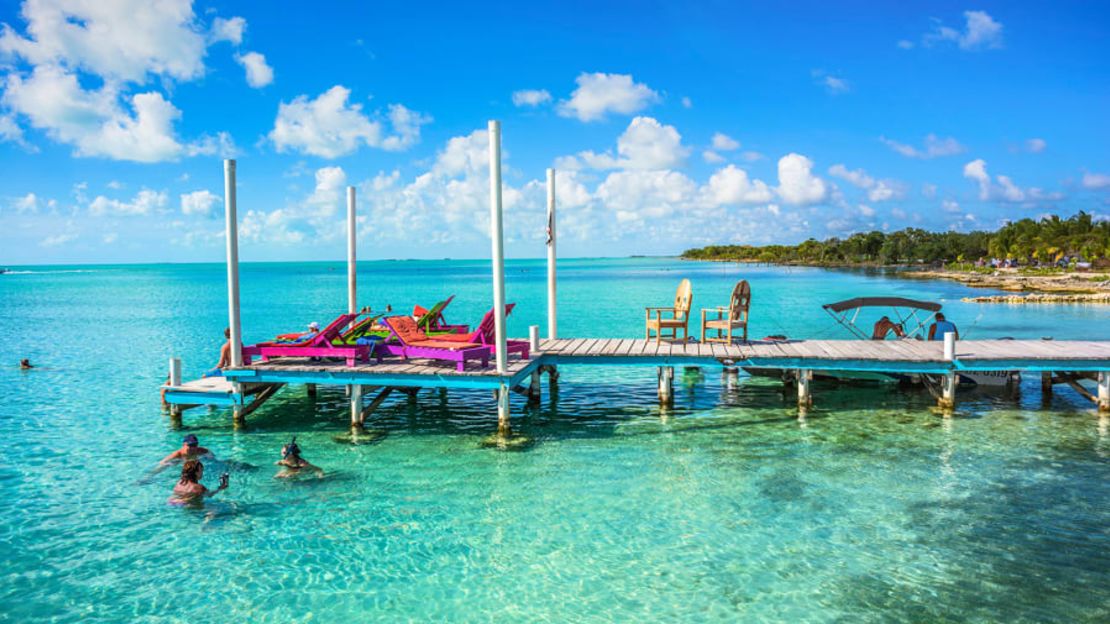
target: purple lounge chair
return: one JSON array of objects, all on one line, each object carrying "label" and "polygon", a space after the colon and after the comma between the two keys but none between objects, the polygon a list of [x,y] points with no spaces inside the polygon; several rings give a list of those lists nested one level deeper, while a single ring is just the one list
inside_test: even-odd
[{"label": "purple lounge chair", "polygon": [[489,365],[490,349],[486,346],[475,343],[438,340],[438,338],[430,338],[417,326],[417,322],[408,316],[394,316],[383,319],[385,324],[397,340],[396,342],[387,342],[379,346],[379,350],[385,354],[401,356],[406,359],[413,358],[424,358],[456,362],[457,371],[463,371],[467,360],[476,359],[481,361],[483,368]]},{"label": "purple lounge chair", "polygon": [[[489,348],[492,357],[495,352],[495,327],[494,310],[492,307],[485,315],[475,331],[468,334],[449,334],[435,337],[436,340],[455,342],[464,342],[480,344]],[[507,354],[518,353],[522,359],[529,360],[529,342],[522,340],[506,340],[507,346]],[[506,317],[510,314],[516,303],[508,303],[506,307]]]},{"label": "purple lounge chair", "polygon": [[342,330],[360,315],[356,314],[342,314],[327,326],[308,340],[296,344],[273,342],[265,342],[243,347],[244,358],[258,356],[264,363],[272,357],[324,357],[345,358],[347,366],[354,366],[357,361],[368,361],[373,346],[368,344],[358,345],[333,344],[341,335]]}]

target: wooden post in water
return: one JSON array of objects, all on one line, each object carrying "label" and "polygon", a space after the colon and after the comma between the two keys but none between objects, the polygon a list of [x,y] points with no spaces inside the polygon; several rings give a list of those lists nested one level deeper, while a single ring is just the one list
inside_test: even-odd
[{"label": "wooden post in water", "polygon": [[509,389],[505,383],[501,383],[499,387],[496,391],[497,401],[498,425],[498,436],[502,438],[509,438],[512,434],[510,422]]},{"label": "wooden post in water", "polygon": [[[239,270],[237,223],[236,161],[232,159],[225,159],[225,219],[228,297],[230,360],[230,367],[235,368],[242,366],[242,339],[240,305]],[[244,423],[243,404],[236,403],[232,406],[233,426],[239,429]],[[242,390],[241,384],[231,380],[231,386],[234,393],[241,396]]]},{"label": "wooden post in water", "polygon": [[673,388],[674,368],[670,366],[662,366],[658,368],[658,395],[661,406],[669,406],[673,405]]},{"label": "wooden post in water", "polygon": [[805,408],[812,405],[812,400],[810,384],[812,377],[812,371],[807,369],[800,369],[796,371],[797,393],[798,403],[799,407]]},{"label": "wooden post in water", "polygon": [[528,392],[528,403],[531,405],[536,405],[540,403],[541,399],[541,374],[538,370],[534,370],[530,376],[530,382]]},{"label": "wooden post in water", "polygon": [[1043,371],[1041,374],[1041,385],[1042,395],[1045,397],[1051,397],[1053,390],[1053,373],[1050,371]]},{"label": "wooden post in water", "polygon": [[348,387],[350,388],[351,431],[356,431],[362,429],[362,404],[363,386],[356,384]]},{"label": "wooden post in water", "polygon": [[[955,394],[957,383],[957,379],[955,371],[950,369],[942,376],[941,383],[941,395],[938,401],[939,407],[945,410],[950,410],[954,408],[955,404]],[[943,359],[948,362],[954,362],[955,358],[955,335],[952,331],[944,333]]]},{"label": "wooden post in water", "polygon": [[232,159],[225,159],[225,220],[226,242],[227,274],[231,367],[238,367],[242,365],[242,335],[240,321],[239,270],[237,224],[236,161]]},{"label": "wooden post in water", "polygon": [[555,211],[556,207],[555,192],[555,171],[552,167],[547,172],[547,275],[548,319],[548,339],[557,339],[557,310],[556,287],[556,216]]},{"label": "wooden post in water", "polygon": [[[495,327],[495,356],[497,373],[504,375],[506,371],[507,347],[506,338],[504,261],[502,207],[501,146],[500,121],[492,120],[488,122],[489,147],[491,240],[492,246],[493,300]],[[507,396],[506,399],[506,419],[507,423]]]},{"label": "wooden post in water", "polygon": [[1110,412],[1110,371],[1102,371],[1098,373],[1098,390],[1097,394],[1099,411],[1105,413]]},{"label": "wooden post in water", "polygon": [[[174,357],[170,357],[169,362],[168,386],[180,386],[182,382],[182,363],[180,358]],[[171,420],[175,426],[180,425],[182,410],[181,405],[169,404],[168,408]]]},{"label": "wooden post in water", "polygon": [[306,386],[306,393],[309,398],[315,400],[317,395],[317,389],[316,384],[308,383]]}]

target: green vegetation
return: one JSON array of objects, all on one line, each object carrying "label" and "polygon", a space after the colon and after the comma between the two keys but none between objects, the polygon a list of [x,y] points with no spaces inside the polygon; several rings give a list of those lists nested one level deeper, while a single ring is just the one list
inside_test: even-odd
[{"label": "green vegetation", "polygon": [[958,263],[954,267],[971,271],[988,270],[974,264],[981,258],[1010,259],[1026,267],[1052,266],[1064,259],[1074,262],[1076,258],[1102,265],[1110,263],[1110,220],[1095,221],[1090,214],[1080,212],[1066,219],[1054,216],[1039,220],[1025,219],[1007,224],[995,232],[932,232],[916,228],[908,228],[892,233],[875,231],[821,241],[810,239],[798,245],[714,245],[685,251],[681,256],[686,259],[743,261],[826,266],[886,266],[912,264]]}]

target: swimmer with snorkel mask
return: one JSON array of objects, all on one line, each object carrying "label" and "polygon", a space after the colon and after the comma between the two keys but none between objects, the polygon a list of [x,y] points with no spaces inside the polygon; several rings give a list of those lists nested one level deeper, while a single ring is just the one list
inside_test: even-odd
[{"label": "swimmer with snorkel mask", "polygon": [[316,476],[319,478],[324,476],[324,471],[320,468],[310,463],[301,456],[301,451],[299,447],[296,443],[295,435],[290,442],[282,447],[281,451],[282,459],[275,463],[282,468],[275,474],[275,478],[289,478],[299,476],[302,470],[309,470],[314,471]]}]

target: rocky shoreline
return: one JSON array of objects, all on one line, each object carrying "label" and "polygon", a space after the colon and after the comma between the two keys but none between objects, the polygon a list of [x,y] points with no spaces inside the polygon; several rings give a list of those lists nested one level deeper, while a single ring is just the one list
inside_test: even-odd
[{"label": "rocky shoreline", "polygon": [[1110,303],[1110,278],[1106,274],[1069,272],[1065,273],[1024,274],[1015,269],[1000,269],[990,273],[983,273],[943,270],[926,270],[906,271],[902,276],[923,279],[946,279],[960,282],[968,286],[1026,293],[1021,295],[998,295],[964,298],[964,301],[988,303]]}]

